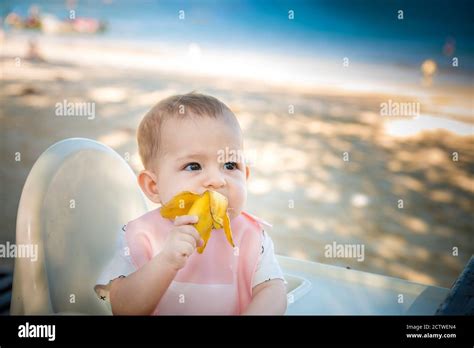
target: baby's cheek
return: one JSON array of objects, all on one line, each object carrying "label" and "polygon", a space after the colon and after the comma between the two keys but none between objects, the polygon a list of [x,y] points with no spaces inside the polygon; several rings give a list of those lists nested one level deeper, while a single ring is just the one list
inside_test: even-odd
[{"label": "baby's cheek", "polygon": [[245,185],[236,185],[233,189],[229,198],[229,216],[231,219],[239,215],[244,208],[246,203],[247,193]]},{"label": "baby's cheek", "polygon": [[178,174],[174,173],[167,173],[168,175],[162,180],[158,182],[158,187],[157,187],[163,205],[173,199],[176,195],[184,191],[194,191],[190,187],[189,183],[179,172]]}]

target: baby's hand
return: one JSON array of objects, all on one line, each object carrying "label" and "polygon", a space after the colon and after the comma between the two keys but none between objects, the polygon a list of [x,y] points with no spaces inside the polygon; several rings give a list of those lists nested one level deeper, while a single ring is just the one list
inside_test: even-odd
[{"label": "baby's hand", "polygon": [[176,270],[179,270],[184,267],[189,256],[195,251],[196,247],[199,247],[203,245],[203,241],[196,229],[192,224],[198,223],[198,217],[194,215],[183,215],[176,217],[174,223],[175,227],[172,228],[161,252],[164,259],[168,264]]}]

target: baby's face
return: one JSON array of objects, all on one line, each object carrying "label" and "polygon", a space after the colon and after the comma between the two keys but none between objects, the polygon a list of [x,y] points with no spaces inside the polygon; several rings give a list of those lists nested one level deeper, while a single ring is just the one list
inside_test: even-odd
[{"label": "baby's face", "polygon": [[241,155],[243,150],[242,145],[242,135],[240,129],[222,118],[200,117],[193,116],[185,119],[169,119],[164,122],[161,129],[160,152],[156,162],[157,189],[161,205],[165,204],[177,194],[183,191],[189,191],[200,194],[207,190],[217,191],[227,197],[229,203],[228,212],[231,219],[239,215],[245,204],[247,194],[246,187],[246,182],[248,175],[248,170]]}]

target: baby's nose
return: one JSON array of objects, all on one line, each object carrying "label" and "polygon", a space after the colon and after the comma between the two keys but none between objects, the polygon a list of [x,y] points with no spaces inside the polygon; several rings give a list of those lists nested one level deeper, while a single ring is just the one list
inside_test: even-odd
[{"label": "baby's nose", "polygon": [[216,172],[209,173],[205,180],[204,185],[207,189],[218,189],[223,187],[227,184],[226,183],[224,176],[220,173],[216,171]]}]

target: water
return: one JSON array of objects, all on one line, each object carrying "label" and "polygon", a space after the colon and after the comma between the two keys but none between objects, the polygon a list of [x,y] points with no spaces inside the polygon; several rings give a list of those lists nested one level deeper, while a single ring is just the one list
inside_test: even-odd
[{"label": "water", "polygon": [[[237,54],[249,52],[292,58],[299,57],[308,60],[322,59],[340,62],[346,56],[353,62],[418,68],[425,59],[434,59],[440,70],[450,70],[466,83],[472,83],[474,76],[474,26],[469,14],[473,14],[474,5],[473,1],[422,1],[404,0],[400,1],[368,0],[276,1],[256,0],[156,1],[139,0],[79,1],[75,7],[68,7],[65,1],[13,1],[7,0],[2,8],[2,16],[13,10],[22,15],[26,15],[30,6],[36,2],[44,13],[51,13],[64,20],[69,16],[69,8],[74,8],[78,17],[94,17],[108,22],[108,31],[94,39],[127,41],[144,47],[157,43],[171,44],[186,47],[192,44],[207,50],[223,50]],[[453,71],[452,66],[452,56],[459,58],[459,67]],[[447,44],[455,48],[451,54],[442,53]],[[185,20],[179,20],[179,10],[184,10]],[[289,10],[294,10],[294,20],[289,20]],[[403,10],[403,20],[398,20],[398,10]]]},{"label": "water", "polygon": [[[261,50],[282,54],[311,55],[336,55],[375,60],[390,59],[397,63],[409,64],[427,57],[438,58],[442,64],[442,49],[448,39],[453,39],[456,44],[456,55],[472,58],[474,52],[472,15],[474,7],[472,1],[400,1],[370,0],[302,1],[238,1],[234,0],[222,1],[136,1],[116,0],[110,3],[106,1],[79,1],[75,8],[77,16],[100,18],[107,21],[110,29],[105,37],[144,41],[195,42],[212,46],[251,50]],[[3,14],[11,9],[25,16],[30,5],[38,3],[43,12],[51,13],[61,18],[66,18],[69,14],[65,1],[49,1],[37,2],[28,0],[16,1],[7,0],[2,10]],[[473,59],[465,59],[463,66],[473,68]],[[288,20],[288,10],[294,10],[295,20]],[[179,10],[183,10],[186,18],[179,21]],[[403,21],[397,18],[399,9],[403,9]]]}]

